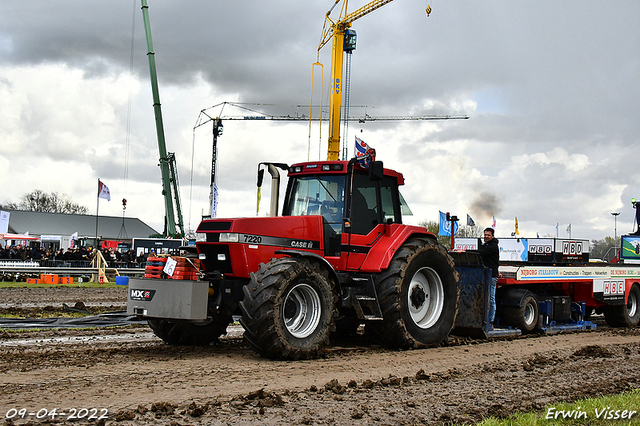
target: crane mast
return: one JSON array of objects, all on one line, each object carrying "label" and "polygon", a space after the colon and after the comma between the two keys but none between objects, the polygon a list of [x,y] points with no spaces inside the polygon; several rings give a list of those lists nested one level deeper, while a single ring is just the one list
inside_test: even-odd
[{"label": "crane mast", "polygon": [[165,223],[167,236],[177,236],[175,213],[172,193],[174,190],[176,199],[178,219],[182,234],[184,234],[183,224],[178,195],[177,180],[175,165],[175,157],[173,157],[173,153],[167,154],[166,147],[162,115],[158,86],[155,58],[151,34],[147,0],[141,0],[143,17],[148,50],[148,54],[153,98],[153,103],[155,118],[159,152],[159,165],[161,169],[162,181],[162,192],[164,197],[165,209]]},{"label": "crane mast", "polygon": [[[364,16],[389,3],[394,0],[376,0],[372,1],[351,13],[347,14],[348,0],[335,0],[335,3],[326,15],[322,33],[321,41],[318,48],[318,54],[322,47],[332,39],[332,52],[329,111],[329,132],[328,155],[327,160],[338,160],[340,156],[340,118],[342,103],[343,79],[343,67],[344,45],[345,33],[351,26],[354,21]],[[338,20],[334,21],[329,15],[340,1],[343,1],[342,8]]]}]

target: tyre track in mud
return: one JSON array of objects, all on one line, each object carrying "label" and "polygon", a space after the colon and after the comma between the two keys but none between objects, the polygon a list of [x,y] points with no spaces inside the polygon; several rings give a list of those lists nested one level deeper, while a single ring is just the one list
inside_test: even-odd
[{"label": "tyre track in mud", "polygon": [[[12,408],[105,408],[109,410],[108,424],[138,425],[297,424],[431,424],[476,421],[490,415],[501,417],[518,410],[539,410],[547,403],[620,392],[640,385],[640,330],[599,329],[591,332],[470,343],[464,339],[453,341],[454,345],[421,350],[393,351],[370,345],[366,340],[346,342],[332,346],[320,359],[294,362],[273,361],[258,357],[239,337],[224,338],[218,345],[206,347],[172,347],[150,337],[148,327],[125,329],[36,331],[0,334],[0,343],[23,339],[26,343],[15,346],[0,345],[0,415]],[[108,339],[110,335],[127,336],[123,339]],[[65,343],[53,343],[46,338],[56,338]],[[28,424],[28,418],[12,424]],[[74,343],[73,336],[86,339]],[[48,301],[55,300],[48,291]]]},{"label": "tyre track in mud", "polygon": [[413,424],[415,419],[428,423],[452,420],[477,419],[487,415],[506,415],[517,409],[540,409],[546,402],[621,391],[640,384],[640,332],[607,330],[602,332],[569,334],[406,351],[391,351],[374,347],[333,347],[321,359],[291,362],[266,360],[255,355],[240,338],[231,338],[211,347],[172,347],[158,341],[128,342],[91,341],[80,344],[0,348],[1,413],[13,407],[84,407],[107,408],[112,415],[132,424],[155,424],[159,417],[187,424],[213,424],[217,421],[228,422],[298,423],[302,424],[365,421]]}]

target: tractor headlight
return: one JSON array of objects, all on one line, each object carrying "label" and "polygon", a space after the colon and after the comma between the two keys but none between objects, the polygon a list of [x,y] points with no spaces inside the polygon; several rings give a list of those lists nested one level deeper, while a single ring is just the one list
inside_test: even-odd
[{"label": "tractor headlight", "polygon": [[198,233],[197,231],[196,236],[196,242],[206,242],[207,240],[206,233]]},{"label": "tractor headlight", "polygon": [[239,242],[239,234],[237,233],[220,233],[219,238],[219,242],[224,243],[235,243]]}]

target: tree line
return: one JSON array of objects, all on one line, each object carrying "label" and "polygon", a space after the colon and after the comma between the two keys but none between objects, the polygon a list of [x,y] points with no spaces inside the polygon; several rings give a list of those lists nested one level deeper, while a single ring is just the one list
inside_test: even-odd
[{"label": "tree line", "polygon": [[60,194],[56,192],[47,193],[41,190],[37,189],[22,196],[18,202],[9,202],[5,204],[0,204],[0,209],[5,210],[15,210],[54,213],[81,214],[89,214],[89,208],[73,201],[67,194]]}]

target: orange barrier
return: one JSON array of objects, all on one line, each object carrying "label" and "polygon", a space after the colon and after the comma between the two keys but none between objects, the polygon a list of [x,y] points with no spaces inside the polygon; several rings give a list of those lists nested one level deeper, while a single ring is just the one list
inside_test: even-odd
[{"label": "orange barrier", "polygon": [[41,274],[41,282],[45,284],[59,284],[59,279],[58,275]]}]

